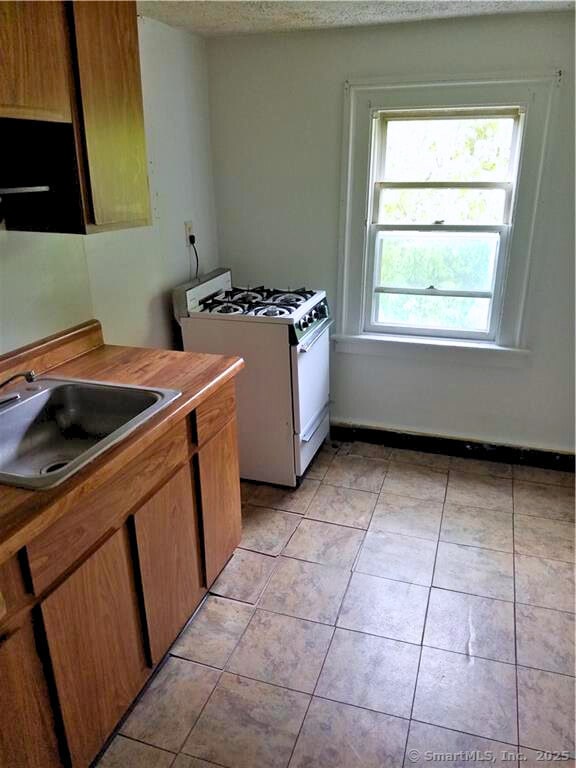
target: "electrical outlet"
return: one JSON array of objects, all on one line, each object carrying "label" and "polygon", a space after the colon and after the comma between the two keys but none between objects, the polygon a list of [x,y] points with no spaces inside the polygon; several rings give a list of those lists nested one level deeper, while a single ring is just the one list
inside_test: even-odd
[{"label": "electrical outlet", "polygon": [[185,233],[185,240],[186,246],[190,246],[190,237],[195,235],[194,227],[192,221],[184,221]]}]

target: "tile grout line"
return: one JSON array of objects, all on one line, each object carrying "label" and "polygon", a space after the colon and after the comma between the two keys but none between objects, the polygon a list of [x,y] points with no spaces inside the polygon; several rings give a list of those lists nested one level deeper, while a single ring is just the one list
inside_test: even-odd
[{"label": "tile grout line", "polygon": [[313,701],[314,701],[314,695],[318,686],[318,683],[322,674],[323,669],[329,654],[332,647],[332,643],[334,639],[334,635],[336,634],[336,625],[334,625],[332,632],[332,636],[329,643],[321,665],[320,670],[316,679],[312,693],[308,694],[309,698],[307,707],[303,718],[295,738],[290,755],[286,764],[286,768],[290,768],[290,764],[294,755],[301,734]]},{"label": "tile grout line", "polygon": [[509,742],[505,742],[490,736],[482,735],[478,733],[474,733],[469,731],[463,731],[443,725],[441,726],[418,718],[414,718],[409,721],[425,725],[429,725],[442,730],[446,730],[454,733],[461,734],[491,741],[497,743],[517,748],[517,745]]},{"label": "tile grout line", "polygon": [[[145,741],[140,738],[125,734],[119,731],[113,734],[113,736],[107,749],[105,753],[100,756],[100,761],[109,749],[115,739],[119,737],[123,738],[128,740],[160,751],[174,756],[175,759],[179,753],[168,749]],[[99,766],[99,763],[95,764]]]},{"label": "tile grout line", "polygon": [[288,759],[286,763],[285,768],[289,768],[291,762],[303,728],[310,708],[313,700],[313,695],[309,694],[309,700],[301,722]]},{"label": "tile grout line", "polygon": [[334,625],[332,625],[332,634],[317,677],[314,687],[310,696],[308,704],[297,735],[293,745],[289,759],[286,765],[289,768],[290,764],[291,763],[305,722],[309,711],[315,696],[315,693],[333,642],[336,632],[336,624],[341,606],[344,600],[345,595],[347,591],[350,579],[349,579],[348,584],[343,596],[338,612],[336,616]]},{"label": "tile grout line", "polygon": [[348,585],[343,596],[339,610],[336,616],[330,641],[319,671],[315,684],[308,703],[304,717],[302,721],[296,738],[293,745],[289,760],[288,759],[287,768],[290,768],[290,763],[291,763],[310,708],[315,697],[316,691],[329,654],[333,643],[336,632],[336,624],[341,606],[348,588]]},{"label": "tile grout line", "polygon": [[[432,585],[434,589],[461,594],[492,600],[496,600],[500,602],[512,603],[515,601],[491,595],[481,594],[474,592],[467,592],[457,589],[444,587],[436,585]],[[522,601],[516,601],[521,605],[525,605],[570,615],[575,615],[576,611],[555,608],[537,603],[530,603]],[[359,573],[377,578],[386,579],[400,583],[413,584],[426,587],[430,585],[416,583],[381,575],[358,570],[353,572]],[[281,554],[275,557],[271,556],[266,556],[277,560],[281,557],[285,559],[296,560],[299,562],[307,562],[313,565],[319,565],[326,568],[334,568],[341,571],[347,570],[337,566],[327,565],[310,561],[301,560],[287,555]],[[210,595],[242,604],[256,606],[259,602],[253,603],[230,596],[210,591],[206,594]],[[549,558],[541,558],[537,556],[527,555],[520,556],[542,560],[549,560]],[[560,562],[569,565],[571,564],[564,561],[555,560],[552,562]],[[421,539],[419,540],[432,542],[432,539]],[[278,565],[277,565],[269,577],[271,578]],[[268,583],[268,581],[259,598],[260,599]],[[438,542],[442,544],[448,542]],[[503,553],[507,555],[513,553]],[[476,547],[472,547],[478,549],[483,549]],[[415,537],[406,537],[409,538],[417,538]]]},{"label": "tile grout line", "polygon": [[[378,634],[366,630],[362,630],[336,624],[331,624],[312,619],[297,616],[266,608],[255,606],[255,612],[259,611],[314,624],[323,627],[343,630],[347,632],[404,644],[417,647],[424,647],[450,654],[511,666],[516,666],[516,662],[512,661],[469,653],[439,646],[415,642],[387,635]],[[225,666],[221,668],[180,654],[171,650],[167,652],[173,657],[220,672],[228,672],[232,674],[241,674],[229,671]],[[524,664],[517,665],[524,668],[574,679],[576,675]],[[233,650],[226,660],[226,665],[240,641],[239,639],[234,646]],[[279,686],[303,693],[307,692],[287,686]],[[250,678],[265,683],[269,682],[258,678]],[[342,604],[345,600],[349,587],[349,583]],[[429,590],[433,588],[421,586]],[[340,616],[340,608],[337,620]],[[240,638],[244,635],[245,629]],[[248,677],[248,675],[240,675]]]},{"label": "tile grout line", "polygon": [[412,722],[415,704],[424,645],[424,641],[432,588],[434,581],[434,577],[440,541],[440,535],[441,533],[449,481],[450,481],[450,474],[448,471],[447,475],[439,527],[434,559],[428,592],[428,596],[422,629],[420,649],[414,685],[414,689],[410,711],[409,722],[403,754],[402,765],[405,764],[410,732],[410,723]]},{"label": "tile grout line", "polygon": [[[337,624],[344,601],[347,594],[352,576],[351,568],[346,588],[343,593],[341,601],[332,626],[332,632],[330,640],[319,671],[303,718],[287,764],[287,768],[289,767],[292,760],[309,711],[315,696],[316,691],[321,677],[335,637],[337,628]],[[362,544],[358,549],[357,557],[358,557]],[[363,534],[365,539],[366,532]]]},{"label": "tile grout line", "polygon": [[[182,751],[205,710],[214,693],[218,687],[223,675],[224,670],[219,670],[219,674],[217,682],[204,703],[199,712],[188,732],[185,738],[182,742],[179,749],[178,754],[189,754],[187,753],[182,753]],[[197,759],[203,759],[202,757]]]},{"label": "tile grout line", "polygon": [[[315,698],[352,708],[405,721],[407,723],[416,722],[457,733],[471,736],[513,746],[517,746],[483,734],[460,730],[425,720],[417,718],[408,717],[368,707],[358,704],[351,704],[347,702],[316,693],[317,682],[313,694],[290,688],[278,684],[260,680],[246,675],[242,675],[221,670],[221,672],[236,676],[241,678],[273,687],[281,690],[285,690],[302,695],[309,696],[311,700]],[[181,751],[176,753],[166,749],[130,736],[119,733],[123,737],[142,744],[174,755],[181,754],[203,760],[205,759]],[[208,702],[217,686],[216,686],[203,707],[191,730],[195,727]],[[215,765],[222,765],[217,763],[211,763]],[[227,768],[227,766],[222,766],[222,768]],[[321,671],[318,677],[320,679]],[[325,661],[328,654],[327,651]]]},{"label": "tile grout line", "polygon": [[188,732],[186,736],[181,743],[178,752],[180,754],[187,741],[200,719],[205,709],[217,688],[219,684],[223,674],[223,670],[218,670],[218,678],[213,688],[200,710]]},{"label": "tile grout line", "polygon": [[356,567],[359,561],[362,552],[364,548],[369,529],[373,518],[376,507],[378,503],[378,498],[381,492],[386,476],[387,476],[389,467],[387,467],[381,482],[376,502],[372,510],[368,526],[363,533],[362,540],[351,565],[350,570],[350,574],[345,592],[337,613],[335,624],[336,626],[340,615],[343,604],[349,589],[353,574],[356,572]]}]

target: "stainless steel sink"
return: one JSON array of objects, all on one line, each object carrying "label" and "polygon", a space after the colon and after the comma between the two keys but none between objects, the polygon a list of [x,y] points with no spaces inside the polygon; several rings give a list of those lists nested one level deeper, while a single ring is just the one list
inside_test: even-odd
[{"label": "stainless steel sink", "polygon": [[71,379],[40,378],[10,392],[18,392],[20,397],[13,402],[0,404],[0,483],[35,489],[51,488],[61,483],[113,445],[119,442],[154,415],[182,394],[176,390],[130,386]]}]

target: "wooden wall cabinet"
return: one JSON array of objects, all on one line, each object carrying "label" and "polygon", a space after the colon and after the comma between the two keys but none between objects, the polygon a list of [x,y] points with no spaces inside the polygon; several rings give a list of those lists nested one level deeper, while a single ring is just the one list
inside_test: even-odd
[{"label": "wooden wall cabinet", "polygon": [[154,664],[160,661],[200,601],[205,592],[202,570],[196,506],[193,490],[191,468],[186,464],[153,497],[138,510],[134,517],[140,570],[151,655]]},{"label": "wooden wall cabinet", "polygon": [[[78,0],[72,3],[41,1],[0,3],[0,146],[15,148],[0,168],[0,188],[32,188],[35,192],[2,195],[0,218],[4,218],[8,229],[40,231],[91,233],[103,230],[150,224],[149,193],[135,2],[116,0],[105,2]],[[61,127],[51,127],[46,121],[58,122]]]},{"label": "wooden wall cabinet", "polygon": [[111,226],[126,222],[136,225],[149,223],[149,196],[136,11],[134,2],[99,2],[85,1],[72,3],[79,90],[79,105],[83,120],[83,128],[93,219],[95,226]]},{"label": "wooden wall cabinet", "polygon": [[47,121],[70,122],[72,118],[71,105],[70,62],[68,31],[64,4],[59,2],[0,2],[0,115],[4,117],[20,118]]}]

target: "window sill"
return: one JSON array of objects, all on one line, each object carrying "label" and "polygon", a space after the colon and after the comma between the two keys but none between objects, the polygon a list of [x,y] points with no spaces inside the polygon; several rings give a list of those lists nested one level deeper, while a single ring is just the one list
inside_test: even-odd
[{"label": "window sill", "polygon": [[390,357],[402,357],[413,360],[416,355],[422,361],[429,360],[436,362],[452,359],[461,362],[475,362],[480,365],[491,364],[508,367],[521,367],[526,365],[531,356],[531,350],[522,348],[501,346],[494,343],[467,339],[445,339],[421,337],[411,337],[385,334],[379,335],[366,333],[357,335],[336,334],[332,338],[335,343],[335,351],[340,354],[380,355]]}]

